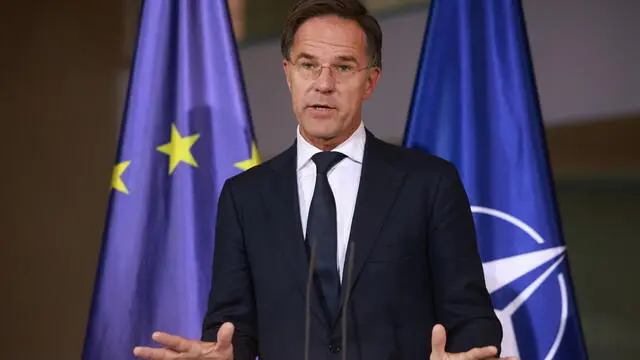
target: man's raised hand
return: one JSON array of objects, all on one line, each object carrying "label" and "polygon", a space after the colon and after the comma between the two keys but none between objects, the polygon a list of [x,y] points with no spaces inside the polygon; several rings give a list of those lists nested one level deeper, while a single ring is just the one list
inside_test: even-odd
[{"label": "man's raised hand", "polygon": [[196,340],[190,340],[177,336],[161,332],[155,332],[152,336],[153,340],[164,346],[163,348],[136,347],[133,351],[134,355],[139,358],[157,360],[172,360],[176,359],[187,360],[233,360],[233,349],[231,341],[233,336],[234,326],[230,323],[224,323],[220,328],[217,334],[217,342],[204,342]]}]

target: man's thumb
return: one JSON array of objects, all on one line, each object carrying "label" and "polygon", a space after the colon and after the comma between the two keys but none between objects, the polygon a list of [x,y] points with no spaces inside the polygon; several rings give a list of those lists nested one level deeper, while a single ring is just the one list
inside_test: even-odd
[{"label": "man's thumb", "polygon": [[442,325],[438,324],[433,327],[432,334],[431,346],[432,348],[430,360],[439,360],[444,359],[445,353],[446,337],[446,333],[445,329]]},{"label": "man's thumb", "polygon": [[218,331],[217,336],[217,349],[222,350],[231,345],[231,342],[234,331],[234,327],[232,323],[227,322],[222,325]]}]

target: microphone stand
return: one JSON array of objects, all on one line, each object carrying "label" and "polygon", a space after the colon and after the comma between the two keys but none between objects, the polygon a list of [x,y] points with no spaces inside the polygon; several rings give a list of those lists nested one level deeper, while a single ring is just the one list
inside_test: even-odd
[{"label": "microphone stand", "polygon": [[353,267],[353,261],[355,250],[355,241],[350,244],[349,258],[347,264],[347,278],[346,291],[343,309],[342,320],[342,344],[343,354],[342,359],[346,360],[347,348],[347,326],[348,322],[347,318],[348,313],[347,311],[349,303],[350,298],[351,286]]},{"label": "microphone stand", "polygon": [[[312,242],[311,247],[307,281],[306,286],[305,313],[305,333],[304,356],[304,360],[309,360],[310,346],[310,312],[311,294],[313,283],[314,272],[316,252],[316,242]],[[347,263],[346,291],[341,324],[342,330],[342,346],[343,352],[342,359],[346,360],[347,346],[347,336],[348,314],[347,310],[350,299],[352,275],[353,271],[353,261],[355,250],[355,242],[352,242]]]},{"label": "microphone stand", "polygon": [[316,242],[314,241],[311,245],[310,258],[309,263],[307,283],[305,305],[305,335],[304,356],[304,360],[309,360],[310,334],[310,311],[311,293],[312,289],[314,272],[316,251]]}]

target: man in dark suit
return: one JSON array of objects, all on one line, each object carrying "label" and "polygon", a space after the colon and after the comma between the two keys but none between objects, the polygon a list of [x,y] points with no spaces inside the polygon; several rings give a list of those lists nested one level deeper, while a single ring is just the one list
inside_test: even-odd
[{"label": "man in dark suit", "polygon": [[230,359],[303,360],[307,354],[312,359],[386,360],[391,359],[488,359],[498,354],[502,333],[485,286],[468,199],[454,167],[442,159],[413,150],[396,147],[379,140],[364,127],[361,104],[372,95],[381,71],[381,31],[376,21],[358,1],[302,0],[291,11],[282,39],[283,65],[298,125],[295,143],[280,155],[227,181],[220,196],[212,284],[208,311],[204,321],[202,341],[188,340],[161,332],[153,336],[165,349],[136,348],[135,355],[153,359]]}]

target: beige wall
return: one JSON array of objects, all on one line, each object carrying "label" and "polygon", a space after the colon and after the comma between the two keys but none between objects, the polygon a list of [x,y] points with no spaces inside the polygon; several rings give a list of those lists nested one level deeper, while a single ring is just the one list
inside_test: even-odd
[{"label": "beige wall", "polygon": [[116,132],[115,119],[118,114],[114,76],[121,50],[121,32],[119,1],[54,0],[4,2],[0,11],[0,109],[2,128],[2,177],[0,191],[3,207],[1,220],[0,283],[0,359],[78,359],[88,310],[114,155]]},{"label": "beige wall", "polygon": [[430,2],[426,0],[360,0],[370,11],[382,11],[391,9],[391,10],[395,9],[400,8],[407,5],[422,4],[427,4]]},{"label": "beige wall", "polygon": [[228,5],[232,21],[233,29],[237,41],[242,41],[246,34],[246,0],[228,0]]}]

